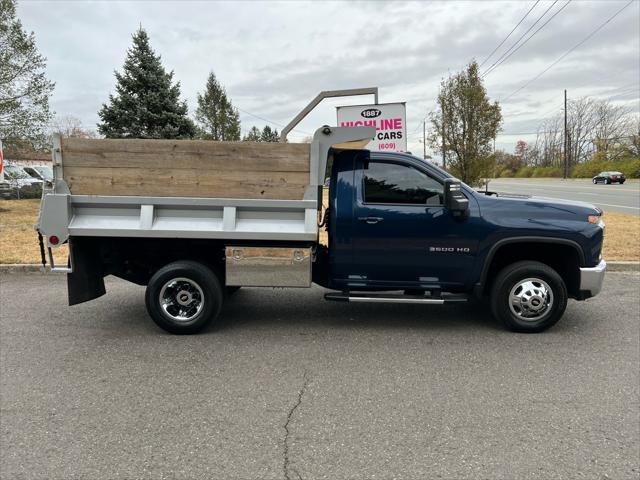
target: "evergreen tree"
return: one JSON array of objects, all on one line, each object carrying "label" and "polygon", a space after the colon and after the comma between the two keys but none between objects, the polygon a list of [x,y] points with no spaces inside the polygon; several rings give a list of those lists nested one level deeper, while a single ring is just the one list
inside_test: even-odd
[{"label": "evergreen tree", "polygon": [[271,128],[269,125],[266,125],[263,130],[261,134],[261,141],[266,142],[278,142],[279,140],[279,135],[277,129],[273,130]]},{"label": "evergreen tree", "polygon": [[206,83],[205,90],[202,94],[198,93],[197,100],[196,120],[199,125],[199,129],[198,136],[203,139],[225,141],[240,141],[240,123],[238,111],[233,106],[227,95],[225,90],[216,78],[213,72],[210,72]]},{"label": "evergreen tree", "polygon": [[116,71],[116,96],[109,94],[109,104],[104,104],[98,113],[102,121],[98,126],[99,132],[109,138],[192,138],[195,133],[195,127],[192,121],[188,118],[186,102],[180,100],[180,82],[172,83],[173,71],[167,73],[161,63],[161,57],[151,49],[146,31],[141,28],[133,36],[133,45],[127,52],[127,56],[121,73]]},{"label": "evergreen tree", "polygon": [[27,33],[22,27],[20,20],[16,18],[16,4],[14,0],[0,0],[0,135],[6,148],[11,148],[26,144],[39,148],[45,144],[45,127],[52,117],[48,102],[55,85],[45,77],[46,59],[38,52],[33,32]]},{"label": "evergreen tree", "polygon": [[255,126],[252,126],[252,127],[247,134],[243,137],[242,141],[258,142],[262,141],[261,138],[261,133],[259,129]]}]

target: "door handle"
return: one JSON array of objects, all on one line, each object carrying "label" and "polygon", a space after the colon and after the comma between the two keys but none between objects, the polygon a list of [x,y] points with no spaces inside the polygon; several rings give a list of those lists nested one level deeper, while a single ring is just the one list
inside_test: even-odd
[{"label": "door handle", "polygon": [[366,222],[368,224],[376,224],[381,222],[385,219],[381,217],[358,217],[358,220],[364,222]]}]

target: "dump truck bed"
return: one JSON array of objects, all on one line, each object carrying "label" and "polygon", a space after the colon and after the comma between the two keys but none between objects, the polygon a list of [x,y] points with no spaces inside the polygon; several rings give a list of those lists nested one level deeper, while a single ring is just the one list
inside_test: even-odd
[{"label": "dump truck bed", "polygon": [[317,240],[318,232],[317,222],[319,201],[318,188],[323,184],[327,158],[333,145],[339,148],[362,148],[376,132],[373,128],[324,128],[317,131],[311,144],[225,142],[177,140],[91,139],[65,139],[54,137],[53,161],[55,178],[53,184],[44,188],[38,230],[47,238],[47,247],[56,246],[72,236],[186,238],[312,242]]}]

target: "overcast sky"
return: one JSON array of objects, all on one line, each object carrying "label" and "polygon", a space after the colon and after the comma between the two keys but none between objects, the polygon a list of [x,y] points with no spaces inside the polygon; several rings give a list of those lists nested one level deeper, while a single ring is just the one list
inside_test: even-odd
[{"label": "overcast sky", "polygon": [[[35,32],[38,47],[48,60],[48,76],[57,83],[51,105],[58,115],[72,115],[80,118],[86,127],[95,128],[98,109],[114,89],[114,69],[121,69],[132,34],[141,24],[150,35],[152,47],[181,84],[182,97],[188,101],[190,114],[194,111],[196,92],[202,89],[209,71],[213,70],[241,114],[243,134],[253,125],[264,126],[267,120],[280,129],[321,90],[379,86],[381,102],[406,101],[410,151],[421,154],[422,120],[434,107],[440,79],[463,68],[474,57],[481,63],[534,5],[534,1],[502,2],[308,2],[118,1],[18,1],[18,13],[26,29]],[[491,65],[549,9],[522,41],[553,16],[558,13],[517,52],[485,77],[489,97],[502,101],[504,125],[496,146],[511,150],[518,139],[530,139],[543,118],[560,111],[565,87],[570,98],[588,95],[624,103],[638,112],[640,108],[640,1],[635,1],[593,36],[538,79],[515,94],[508,96],[535,77],[629,2],[625,1],[571,1],[540,1],[498,51],[483,66],[482,71]],[[336,123],[335,105],[370,103],[366,97],[326,101],[289,136],[292,141],[299,140],[321,125]]]}]

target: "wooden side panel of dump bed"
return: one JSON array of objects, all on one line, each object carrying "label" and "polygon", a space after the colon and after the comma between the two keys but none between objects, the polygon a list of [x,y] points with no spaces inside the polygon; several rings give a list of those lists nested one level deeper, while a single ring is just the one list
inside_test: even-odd
[{"label": "wooden side panel of dump bed", "polygon": [[98,195],[233,198],[301,200],[309,181],[309,144],[234,142],[223,142],[195,140],[99,139],[62,138],[61,142],[62,152],[63,177],[73,195]]}]

